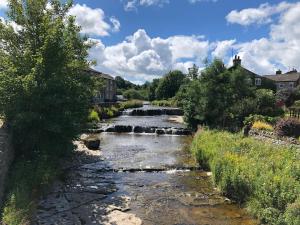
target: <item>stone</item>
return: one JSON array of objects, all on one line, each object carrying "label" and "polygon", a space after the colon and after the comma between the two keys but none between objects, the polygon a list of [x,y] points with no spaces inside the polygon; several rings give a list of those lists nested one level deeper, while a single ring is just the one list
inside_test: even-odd
[{"label": "stone", "polygon": [[155,133],[159,135],[161,135],[165,134],[165,133],[164,129],[156,129],[156,132]]},{"label": "stone", "polygon": [[144,127],[139,126],[135,126],[133,130],[134,133],[143,133],[145,129]]},{"label": "stone", "polygon": [[96,137],[88,137],[84,139],[84,143],[87,148],[91,150],[99,150],[100,144],[100,139]]},{"label": "stone", "polygon": [[132,132],[132,126],[126,126],[120,125],[116,125],[115,128],[115,132],[120,133],[127,133]]}]

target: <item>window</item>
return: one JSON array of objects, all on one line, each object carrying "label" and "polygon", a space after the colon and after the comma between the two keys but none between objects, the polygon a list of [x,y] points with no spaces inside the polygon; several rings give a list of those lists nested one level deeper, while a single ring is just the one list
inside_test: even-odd
[{"label": "window", "polygon": [[289,85],[290,88],[294,88],[294,83],[292,82],[290,82]]},{"label": "window", "polygon": [[283,88],[285,86],[281,83],[277,86],[279,86],[279,88]]},{"label": "window", "polygon": [[255,78],[255,85],[257,86],[261,86],[261,78]]}]

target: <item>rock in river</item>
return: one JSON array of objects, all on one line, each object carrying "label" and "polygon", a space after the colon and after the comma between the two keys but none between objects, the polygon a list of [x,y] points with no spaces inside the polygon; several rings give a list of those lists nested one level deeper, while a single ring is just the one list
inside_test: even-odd
[{"label": "rock in river", "polygon": [[100,139],[94,136],[90,136],[86,138],[83,141],[86,147],[91,150],[98,150],[100,145]]}]

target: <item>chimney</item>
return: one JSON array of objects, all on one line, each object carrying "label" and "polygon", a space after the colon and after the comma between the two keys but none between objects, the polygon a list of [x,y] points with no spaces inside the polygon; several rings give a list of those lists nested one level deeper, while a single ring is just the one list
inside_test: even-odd
[{"label": "chimney", "polygon": [[282,71],[280,69],[276,71],[276,75],[282,74]]},{"label": "chimney", "polygon": [[234,59],[233,60],[233,65],[236,66],[241,66],[241,60],[239,56],[235,55]]}]

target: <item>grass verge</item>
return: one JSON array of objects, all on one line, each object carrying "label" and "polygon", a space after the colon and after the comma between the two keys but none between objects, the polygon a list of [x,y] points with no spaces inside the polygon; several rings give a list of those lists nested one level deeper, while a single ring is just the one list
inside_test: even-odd
[{"label": "grass verge", "polygon": [[241,204],[245,204],[250,212],[258,218],[262,223],[278,225],[289,225],[300,224],[300,153],[291,147],[278,146],[253,139],[254,138],[244,138],[239,134],[232,134],[227,132],[215,131],[204,131],[196,135],[191,146],[191,150],[199,162],[204,168],[212,171],[213,175],[213,179],[215,183],[225,195],[235,200]]},{"label": "grass verge", "polygon": [[37,200],[40,195],[42,190],[48,185],[52,183],[53,181],[59,174],[58,166],[55,159],[44,156],[39,156],[32,160],[28,160],[21,157],[15,160],[10,170],[7,182],[7,187],[6,200],[3,208],[2,217],[2,223],[9,225],[24,225],[31,224],[32,216],[36,209],[36,204]]}]

